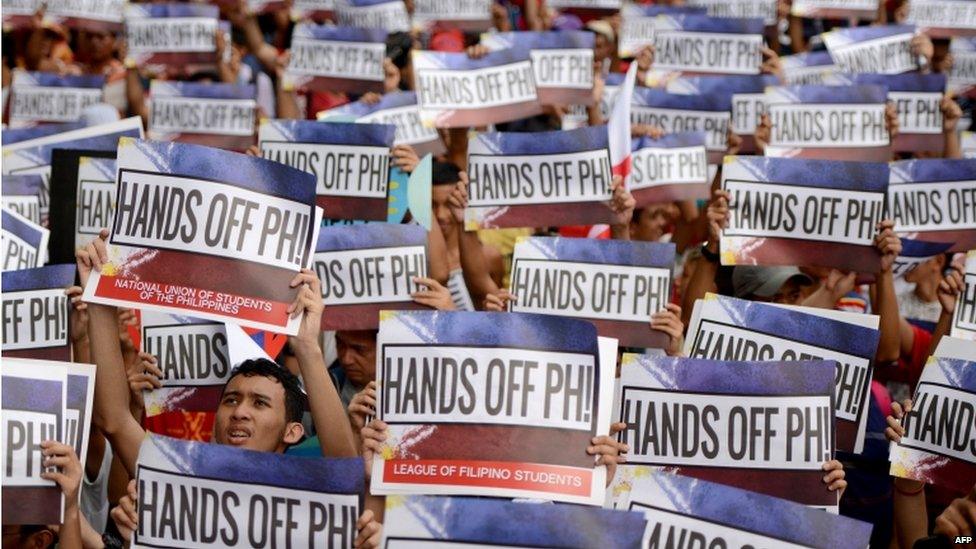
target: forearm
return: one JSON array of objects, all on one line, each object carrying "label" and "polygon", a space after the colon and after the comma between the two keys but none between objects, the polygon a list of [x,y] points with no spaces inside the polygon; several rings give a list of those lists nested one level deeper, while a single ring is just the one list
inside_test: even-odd
[{"label": "forearm", "polygon": [[892,270],[887,270],[879,273],[876,285],[877,298],[875,310],[880,318],[879,330],[880,334],[878,349],[876,355],[876,362],[881,365],[895,361],[900,357],[901,346],[900,341],[900,314],[895,293]]},{"label": "forearm", "polygon": [[354,457],[358,455],[354,436],[343,405],[334,384],[329,377],[320,347],[317,342],[300,342],[291,346],[298,361],[309,402],[310,409],[322,451],[324,457]]},{"label": "forearm", "polygon": [[77,363],[91,364],[91,360],[90,343],[89,339],[86,337],[80,340],[72,342],[72,360]]},{"label": "forearm", "polygon": [[297,100],[296,93],[294,90],[286,90],[283,85],[280,79],[275,85],[276,93],[277,119],[304,119],[303,115],[300,111]]},{"label": "forearm", "polygon": [[482,244],[475,231],[464,231],[462,227],[458,227],[458,237],[460,261],[466,285],[476,306],[480,305],[489,293],[497,293],[499,289],[489,274],[489,269],[482,248]]},{"label": "forearm", "polygon": [[457,166],[462,170],[466,170],[467,166],[468,132],[468,128],[450,128],[448,131],[448,160]]},{"label": "forearm", "polygon": [[934,354],[942,337],[948,334],[950,330],[952,318],[953,315],[943,310],[933,331],[928,355]]},{"label": "forearm", "polygon": [[717,291],[717,286],[715,280],[718,270],[718,264],[707,260],[702,260],[689,281],[687,289],[682,298],[682,322],[688,327],[695,302],[699,299],[704,297],[706,293]]},{"label": "forearm", "polygon": [[81,530],[81,523],[82,519],[78,501],[73,502],[66,502],[64,513],[64,519],[58,534],[58,547],[62,549],[82,549],[84,548]]},{"label": "forearm", "polygon": [[126,78],[126,94],[127,100],[131,114],[142,118],[145,125],[148,119],[148,110],[146,104],[144,91],[138,70],[134,67],[127,69]]},{"label": "forearm", "polygon": [[367,488],[367,493],[365,497],[364,506],[365,510],[372,510],[375,518],[378,522],[383,523],[385,512],[385,496],[379,496],[368,493],[368,486]]},{"label": "forearm", "polygon": [[928,524],[924,483],[908,479],[894,478],[893,503],[893,519],[897,548],[911,549],[916,541],[926,536],[928,532]]},{"label": "forearm", "polygon": [[80,515],[80,533],[82,545],[85,549],[101,549],[105,547],[101,534],[95,531],[84,516],[85,515]]},{"label": "forearm", "polygon": [[251,51],[266,70],[272,74],[276,73],[277,50],[266,42],[261,31],[256,19],[253,15],[248,15],[242,27],[242,29],[247,47]]},{"label": "forearm", "polygon": [[610,226],[611,238],[615,240],[630,240],[630,233],[628,224],[615,224]]},{"label": "forearm", "polygon": [[428,276],[436,280],[442,284],[447,284],[450,272],[448,261],[447,245],[443,234],[438,223],[434,222],[428,234],[428,257],[429,269]]},{"label": "forearm", "polygon": [[963,156],[959,135],[956,131],[948,131],[944,133],[944,148],[943,157],[947,159],[961,159]]},{"label": "forearm", "polygon": [[816,290],[804,299],[802,303],[803,306],[827,309],[832,309],[835,307],[837,300],[833,294],[822,285]]}]

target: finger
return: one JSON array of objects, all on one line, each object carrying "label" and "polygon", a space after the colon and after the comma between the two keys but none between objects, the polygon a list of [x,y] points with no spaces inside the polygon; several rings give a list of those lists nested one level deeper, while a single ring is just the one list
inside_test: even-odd
[{"label": "finger", "polygon": [[587,447],[587,453],[591,455],[608,455],[615,456],[618,454],[618,450],[616,446],[609,444],[598,444],[596,445],[592,445]]}]

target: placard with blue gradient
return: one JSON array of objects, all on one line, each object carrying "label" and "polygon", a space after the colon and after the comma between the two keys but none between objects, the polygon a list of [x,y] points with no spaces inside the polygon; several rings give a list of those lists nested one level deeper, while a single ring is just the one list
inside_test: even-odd
[{"label": "placard with blue gradient", "polygon": [[976,36],[976,4],[967,1],[955,0],[915,0],[909,4],[908,11],[905,21],[915,25],[919,33],[925,34],[933,39],[940,39]]},{"label": "placard with blue gradient", "polygon": [[2,354],[6,357],[12,357],[62,361],[71,361],[70,318],[72,311],[64,291],[75,283],[75,264],[61,264],[34,268],[2,272],[3,296],[3,335]]},{"label": "placard with blue gradient", "polygon": [[911,42],[916,30],[914,25],[883,25],[877,26],[854,27],[834,29],[822,35],[823,42],[835,63],[843,73],[860,73],[898,74],[918,70],[918,59],[912,50]]},{"label": "placard with blue gradient", "polygon": [[438,494],[536,498],[593,505],[602,505],[607,471],[585,452],[592,438],[608,432],[617,341],[599,337],[590,322],[539,314],[482,312],[383,311],[377,343],[377,418],[389,424],[389,436],[372,461],[371,490],[373,494]]},{"label": "placard with blue gradient", "polygon": [[213,65],[217,62],[216,37],[218,30],[219,7],[215,5],[166,3],[147,4],[127,4],[125,8],[126,38],[126,63],[137,65],[144,69],[152,67],[171,67],[183,69],[190,65]]},{"label": "placard with blue gradient", "polygon": [[[361,513],[360,496],[363,490],[362,458],[326,458],[310,459],[273,452],[262,452],[213,443],[183,441],[150,434],[142,442],[137,463],[136,478],[140,514],[139,527],[133,534],[132,547],[182,547],[211,544],[225,546],[287,546],[317,548],[352,547],[357,535],[356,523]],[[200,509],[198,519],[185,524],[174,520],[168,509]]]},{"label": "placard with blue gradient", "polygon": [[103,90],[106,78],[102,75],[61,75],[54,73],[14,70],[9,107],[9,123],[12,128],[24,127],[42,123],[65,123],[78,121],[85,108],[103,101]]},{"label": "placard with blue gradient", "polygon": [[964,269],[964,285],[957,299],[950,332],[952,337],[970,340],[976,342],[976,250],[970,250],[967,254]]},{"label": "placard with blue gradient", "polygon": [[644,136],[632,140],[631,171],[627,180],[627,185],[639,208],[667,202],[705,198],[709,197],[711,182],[709,175],[705,132],[680,132],[664,135],[659,138]]},{"label": "placard with blue gradient", "polygon": [[376,28],[359,28],[299,23],[293,30],[289,61],[284,75],[284,85],[288,89],[351,93],[380,92],[384,90],[384,64],[386,31]]},{"label": "placard with blue gradient", "polygon": [[614,421],[626,424],[616,438],[630,448],[623,469],[639,466],[652,466],[675,473],[756,491],[813,506],[835,507],[839,498],[822,483],[822,465],[834,456],[834,424],[833,389],[836,363],[828,360],[774,361],[755,362],[662,357],[624,353],[620,369],[619,394]]},{"label": "placard with blue gradient", "polygon": [[876,274],[881,268],[881,256],[874,243],[878,223],[885,218],[885,201],[888,188],[888,166],[883,163],[856,162],[747,156],[728,156],[723,167],[721,187],[729,193],[729,222],[720,235],[721,260],[724,265],[792,265],[828,267]]},{"label": "placard with blue gradient", "polygon": [[522,31],[484,34],[480,43],[493,51],[511,48],[523,48],[529,50],[540,103],[561,105],[574,104],[589,105],[593,103],[593,63],[594,33],[587,31]]},{"label": "placard with blue gradient", "polygon": [[405,4],[400,0],[335,0],[335,19],[337,24],[342,26],[372,29],[380,29],[390,33],[411,31],[411,20]]},{"label": "placard with blue gradient", "polygon": [[783,71],[783,76],[787,85],[827,84],[832,77],[840,71],[827,51],[820,50],[784,56],[780,59]]},{"label": "placard with blue gradient", "polygon": [[847,313],[808,307],[790,307],[709,294],[704,298],[696,302],[685,343],[685,355],[695,359],[761,361],[830,360],[837,363],[834,393],[836,425],[836,446],[838,450],[860,453],[863,446],[873,372],[873,361],[879,341],[878,316]]},{"label": "placard with blue gradient", "polygon": [[26,174],[22,175],[2,175],[2,204],[3,208],[12,210],[36,224],[42,224],[40,209],[41,197],[44,192],[44,182],[42,176],[38,174]]},{"label": "placard with blue gradient", "polygon": [[242,84],[176,82],[153,80],[150,86],[148,133],[149,139],[191,143],[233,150],[243,151],[253,144],[256,124],[256,89],[254,85]]},{"label": "placard with blue gradient", "polygon": [[714,76],[682,77],[668,82],[666,91],[693,95],[721,93],[731,94],[731,131],[741,138],[739,151],[745,153],[753,152],[757,149],[754,137],[756,128],[760,125],[760,118],[765,112],[765,88],[780,84],[775,75],[764,74],[762,75],[736,75]]},{"label": "placard with blue gradient", "polygon": [[888,198],[888,217],[894,221],[896,231],[900,234],[919,240],[934,242],[952,242],[951,252],[958,252],[976,248],[976,159],[914,159],[891,162]]},{"label": "placard with blue gradient", "polygon": [[880,0],[794,0],[791,7],[790,14],[797,17],[816,19],[824,18],[866,21],[875,21],[878,17]]},{"label": "placard with blue gradient", "polygon": [[894,75],[862,74],[841,76],[851,78],[853,84],[872,84],[884,86],[888,89],[888,99],[896,108],[899,123],[898,132],[892,142],[892,150],[898,152],[917,152],[924,151],[942,155],[945,143],[943,128],[942,102],[947,84],[946,74],[936,73],[927,74],[913,73]]},{"label": "placard with blue gradient", "polygon": [[2,238],[0,248],[2,272],[40,267],[46,263],[48,242],[50,234],[49,230],[28,220],[11,210],[3,209],[0,213],[0,234]]},{"label": "placard with blue gradient", "polygon": [[451,2],[444,2],[440,0],[414,0],[412,17],[413,27],[429,31],[433,29],[456,29],[472,32],[486,31],[492,28],[492,0],[467,0]]},{"label": "placard with blue gradient", "polygon": [[718,163],[727,149],[728,134],[731,118],[731,96],[726,93],[718,93],[695,95],[671,93],[662,90],[643,87],[636,87],[633,94],[631,110],[631,123],[661,128],[667,134],[683,132],[704,132],[706,137],[706,148],[709,154],[709,163]]},{"label": "placard with blue gradient", "polygon": [[707,15],[667,14],[658,16],[654,24],[654,57],[650,79],[664,79],[667,75],[692,74],[759,74],[762,61],[761,47],[763,38],[764,22],[762,18],[735,18],[713,17]]},{"label": "placard with blue gradient", "polygon": [[354,117],[354,122],[372,124],[391,124],[397,127],[393,145],[410,145],[420,157],[426,154],[439,155],[445,152],[446,148],[436,129],[424,126],[421,120],[416,94],[411,91],[397,91],[385,94],[375,103],[367,103],[361,100],[318,113],[317,119],[327,121],[334,117],[342,121],[348,116]]}]

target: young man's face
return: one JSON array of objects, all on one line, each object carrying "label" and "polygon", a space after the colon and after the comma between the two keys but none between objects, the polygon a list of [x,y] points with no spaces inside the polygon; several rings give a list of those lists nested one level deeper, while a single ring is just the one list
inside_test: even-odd
[{"label": "young man's face", "polygon": [[362,387],[375,379],[376,351],[376,331],[363,330],[365,331],[336,331],[336,337],[338,360],[348,379],[357,387]]},{"label": "young man's face", "polygon": [[654,242],[660,240],[676,217],[670,205],[662,204],[654,204],[640,210],[636,221],[631,223],[630,233],[633,240]]},{"label": "young man's face", "polygon": [[289,445],[297,443],[303,434],[301,424],[288,422],[285,404],[285,391],[281,383],[270,377],[258,375],[236,375],[227,384],[216,413],[213,435],[214,442],[259,451],[282,452]]},{"label": "young man's face", "polygon": [[432,204],[433,214],[438,223],[445,238],[456,230],[456,224],[448,200],[454,187],[454,184],[439,184],[432,187]]}]

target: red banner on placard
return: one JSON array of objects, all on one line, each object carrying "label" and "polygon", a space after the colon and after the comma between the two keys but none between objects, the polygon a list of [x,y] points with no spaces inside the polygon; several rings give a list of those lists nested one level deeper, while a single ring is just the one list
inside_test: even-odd
[{"label": "red banner on placard", "polygon": [[393,459],[384,462],[384,477],[387,483],[422,484],[433,484],[518,489],[585,497],[589,495],[593,470],[569,467],[516,462],[455,460],[417,460]]}]

